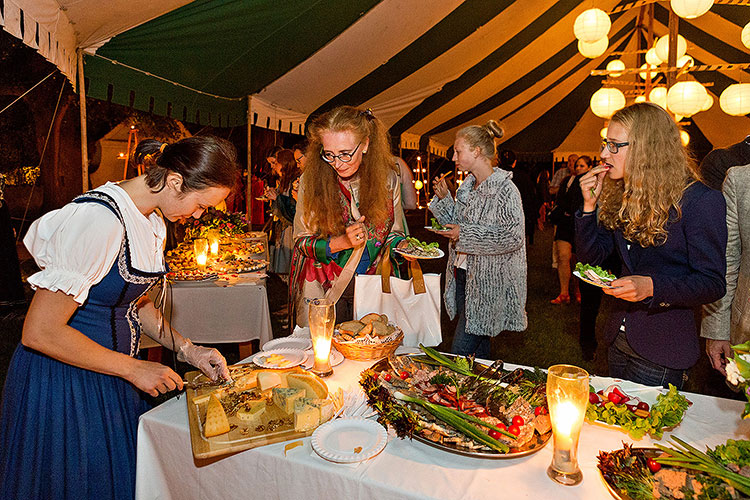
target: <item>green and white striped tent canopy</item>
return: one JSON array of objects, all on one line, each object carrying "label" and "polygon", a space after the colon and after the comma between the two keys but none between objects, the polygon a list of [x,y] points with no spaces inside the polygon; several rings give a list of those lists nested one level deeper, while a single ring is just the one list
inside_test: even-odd
[{"label": "green and white striped tent canopy", "polygon": [[[75,80],[76,49],[83,49],[89,96],[188,121],[219,127],[245,124],[249,96],[252,124],[300,134],[309,115],[342,103],[372,108],[404,146],[444,154],[459,127],[492,119],[503,121],[506,145],[519,151],[598,152],[599,132],[605,122],[589,111],[589,98],[601,85],[602,77],[590,77],[591,70],[603,68],[619,51],[630,68],[634,66],[638,38],[643,36],[636,28],[641,2],[607,0],[239,0],[0,0],[0,22],[6,31],[22,39]],[[749,62],[750,58],[740,39],[741,28],[750,20],[750,7],[724,3],[696,19],[679,21],[679,31],[689,42],[688,52],[699,64],[714,65]],[[707,84],[716,102],[710,110],[693,116],[691,131],[715,147],[731,145],[750,133],[748,117],[730,117],[719,110],[718,95],[731,83],[750,80],[746,71],[710,71],[690,74]],[[572,27],[576,16],[593,5],[613,14],[607,53],[594,60],[579,55]],[[653,33],[658,36],[668,33],[668,2],[658,2],[654,7]]]}]

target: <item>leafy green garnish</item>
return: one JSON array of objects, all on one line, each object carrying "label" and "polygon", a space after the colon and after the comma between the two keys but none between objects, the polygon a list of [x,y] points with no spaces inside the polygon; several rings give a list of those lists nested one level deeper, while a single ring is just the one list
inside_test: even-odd
[{"label": "leafy green garnish", "polygon": [[433,230],[436,230],[441,231],[447,229],[447,228],[438,222],[436,218],[432,217],[434,218],[431,218],[431,226]]},{"label": "leafy green garnish", "polygon": [[597,274],[599,277],[610,280],[614,280],[617,279],[615,275],[604,269],[599,266],[594,266],[578,262],[575,267],[575,271],[576,271],[583,276],[585,276],[585,271],[590,270]]},{"label": "leafy green garnish", "polygon": [[750,441],[741,440],[739,441],[730,439],[723,445],[718,445],[714,450],[709,452],[712,457],[720,462],[725,466],[731,463],[736,465],[741,468],[746,465],[750,464]]}]

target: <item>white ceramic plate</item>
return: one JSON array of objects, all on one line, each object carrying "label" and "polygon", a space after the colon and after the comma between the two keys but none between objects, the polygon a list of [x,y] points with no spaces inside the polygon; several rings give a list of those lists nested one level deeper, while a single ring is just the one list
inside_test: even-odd
[{"label": "white ceramic plate", "polygon": [[[591,280],[587,277],[581,274],[577,271],[573,271],[573,275],[585,282],[592,285],[602,288],[613,288],[613,287],[607,284],[602,284]],[[602,281],[606,281],[603,278]]]},{"label": "white ceramic plate", "polygon": [[282,338],[274,339],[267,342],[261,347],[264,352],[272,349],[284,348],[297,349],[304,351],[312,348],[312,341],[308,338],[304,338],[284,337]]},{"label": "white ceramic plate", "polygon": [[431,226],[424,226],[424,229],[434,232],[438,234],[445,233],[450,231],[452,230],[448,228],[442,229],[436,229]]},{"label": "white ceramic plate", "polygon": [[[331,352],[329,358],[330,363],[332,367],[336,366],[340,364],[344,361],[344,357],[339,351],[332,347]],[[306,357],[302,364],[302,368],[308,369],[312,368],[314,364],[314,356],[312,348],[305,351]]]},{"label": "white ceramic plate", "polygon": [[397,248],[395,251],[400,254],[408,256],[419,259],[436,259],[441,258],[445,255],[444,254],[443,250],[439,249],[437,249],[438,253],[437,255],[429,256],[417,255],[409,253],[403,250]]},{"label": "white ceramic plate", "polygon": [[[271,349],[272,350],[258,352],[251,359],[253,363],[263,368],[276,369],[290,368],[301,364],[305,358],[305,352],[299,349],[281,348]],[[274,354],[282,355],[289,362],[283,366],[269,362],[268,357]]]},{"label": "white ceramic plate", "polygon": [[313,450],[324,459],[339,463],[355,463],[367,460],[379,454],[385,447],[387,443],[387,433],[384,427],[375,421],[357,417],[355,418],[344,418],[330,421],[320,426],[313,432],[311,442]]}]

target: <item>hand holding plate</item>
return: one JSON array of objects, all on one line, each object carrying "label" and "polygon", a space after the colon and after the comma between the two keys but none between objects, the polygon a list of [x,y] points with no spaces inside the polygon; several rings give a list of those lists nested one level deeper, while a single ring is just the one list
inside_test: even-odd
[{"label": "hand holding plate", "polygon": [[653,296],[653,280],[648,276],[631,275],[614,280],[610,284],[612,288],[603,288],[604,293],[608,294],[627,301],[633,302],[637,302]]}]

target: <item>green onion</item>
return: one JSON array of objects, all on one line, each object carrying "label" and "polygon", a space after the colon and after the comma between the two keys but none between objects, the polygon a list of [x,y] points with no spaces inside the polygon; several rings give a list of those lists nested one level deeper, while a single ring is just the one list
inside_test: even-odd
[{"label": "green onion", "polygon": [[477,375],[470,370],[460,366],[454,361],[448,358],[441,353],[434,349],[423,345],[420,342],[419,346],[422,351],[428,356],[443,366],[448,368],[455,372],[462,374],[462,375],[476,377]]}]

